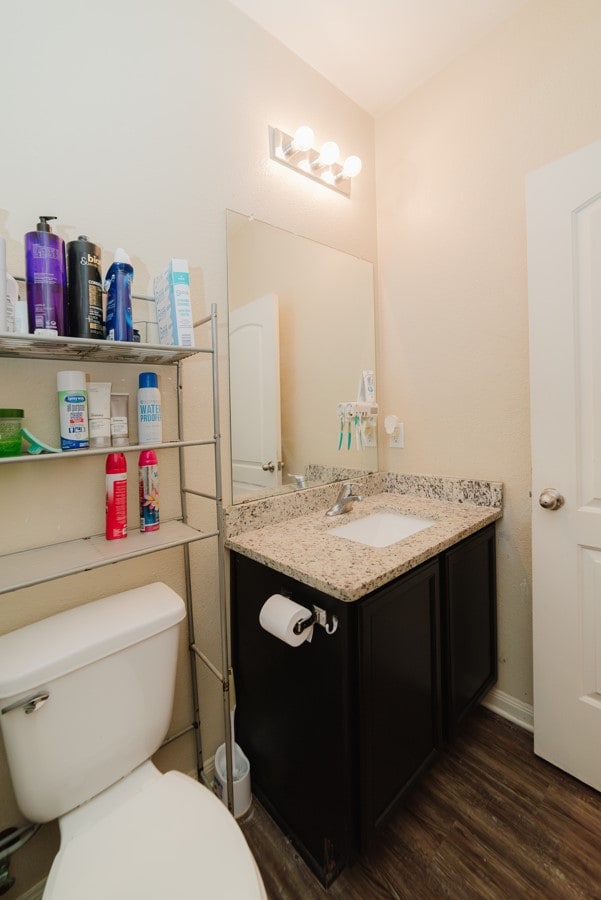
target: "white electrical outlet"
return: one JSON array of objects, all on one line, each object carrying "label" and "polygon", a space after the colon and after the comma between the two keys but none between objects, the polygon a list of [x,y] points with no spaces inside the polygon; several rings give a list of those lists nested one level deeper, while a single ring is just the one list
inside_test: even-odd
[{"label": "white electrical outlet", "polygon": [[389,444],[390,448],[404,448],[404,423],[398,423],[390,437]]}]

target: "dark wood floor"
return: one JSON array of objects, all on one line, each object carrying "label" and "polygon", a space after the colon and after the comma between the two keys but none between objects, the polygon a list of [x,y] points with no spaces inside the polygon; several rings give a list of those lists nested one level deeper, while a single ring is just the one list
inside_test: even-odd
[{"label": "dark wood floor", "polygon": [[338,900],[385,900],[390,898],[476,900],[519,900],[523,898],[601,898],[601,795],[533,755],[531,734],[481,708],[475,712],[462,735],[429,772],[402,809],[398,810],[387,823],[373,852],[344,870],[326,892],[256,800],[249,815],[240,823],[261,870],[270,900],[310,900],[329,897]]}]

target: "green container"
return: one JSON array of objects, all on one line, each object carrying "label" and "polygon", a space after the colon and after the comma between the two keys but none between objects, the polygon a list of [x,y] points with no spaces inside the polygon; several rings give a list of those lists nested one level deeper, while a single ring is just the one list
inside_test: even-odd
[{"label": "green container", "polygon": [[24,413],[23,409],[10,409],[0,408],[0,457],[7,457],[20,455],[21,449],[21,430]]}]

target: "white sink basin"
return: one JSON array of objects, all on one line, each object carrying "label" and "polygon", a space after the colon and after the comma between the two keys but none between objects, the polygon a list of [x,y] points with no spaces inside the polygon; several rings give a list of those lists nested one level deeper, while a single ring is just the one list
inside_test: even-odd
[{"label": "white sink basin", "polygon": [[373,547],[382,548],[398,542],[410,536],[435,524],[435,520],[425,519],[393,512],[382,511],[374,513],[340,526],[328,529],[328,534],[341,537]]}]

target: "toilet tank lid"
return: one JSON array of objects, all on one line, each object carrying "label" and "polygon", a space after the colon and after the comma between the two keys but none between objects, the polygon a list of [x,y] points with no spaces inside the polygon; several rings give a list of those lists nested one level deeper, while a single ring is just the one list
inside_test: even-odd
[{"label": "toilet tank lid", "polygon": [[163,583],[154,583],[103,598],[57,614],[4,635],[0,637],[0,700],[41,685],[159,633],[178,623],[185,617],[185,606],[180,596]]}]

